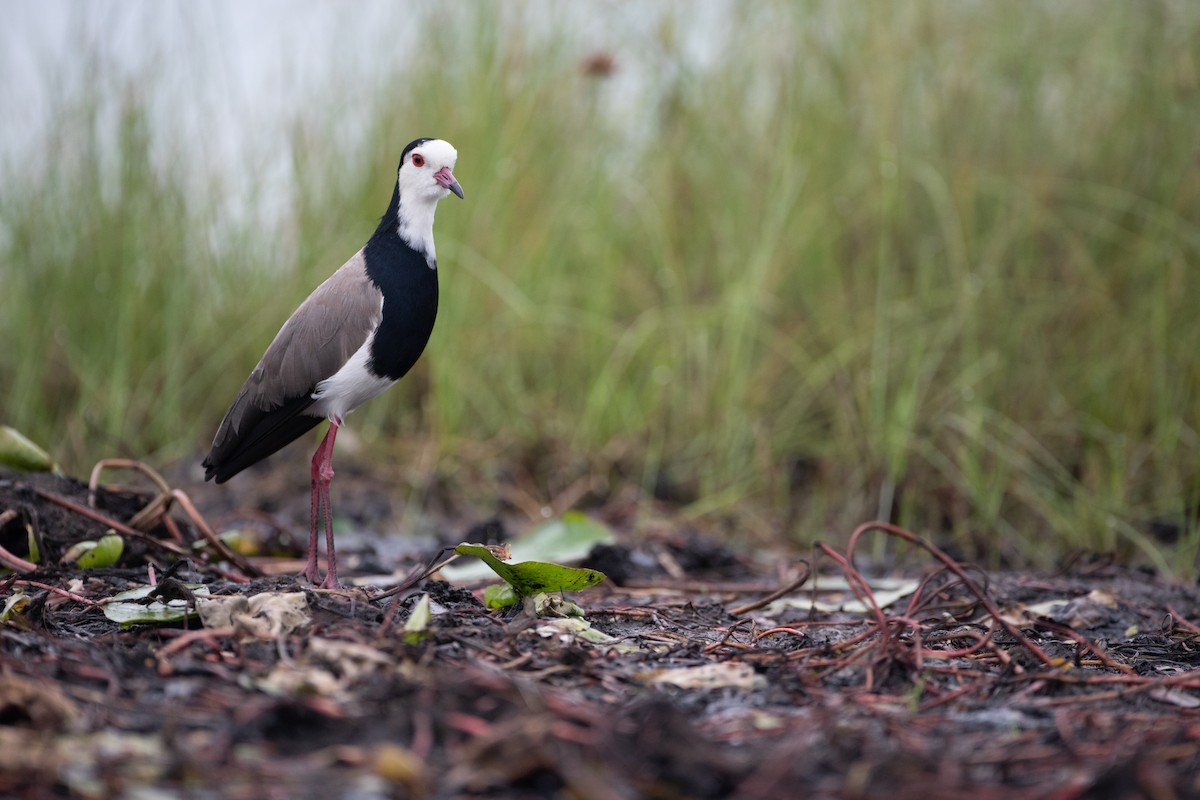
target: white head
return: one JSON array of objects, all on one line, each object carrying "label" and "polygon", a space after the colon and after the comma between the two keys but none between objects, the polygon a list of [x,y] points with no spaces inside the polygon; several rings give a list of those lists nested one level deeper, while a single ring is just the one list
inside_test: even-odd
[{"label": "white head", "polygon": [[416,139],[404,149],[398,171],[397,188],[399,201],[397,209],[397,231],[413,248],[424,253],[431,267],[437,265],[432,230],[437,202],[452,192],[462,199],[465,194],[452,173],[457,159],[457,150],[447,142],[439,139]]},{"label": "white head", "polygon": [[452,192],[462,199],[463,193],[452,172],[457,160],[457,150],[446,141],[438,139],[418,139],[408,145],[404,150],[398,172],[398,184],[401,197],[435,203]]}]

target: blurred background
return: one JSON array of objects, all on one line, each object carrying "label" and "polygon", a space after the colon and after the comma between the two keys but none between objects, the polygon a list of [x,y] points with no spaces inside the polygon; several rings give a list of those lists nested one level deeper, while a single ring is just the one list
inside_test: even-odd
[{"label": "blurred background", "polygon": [[1079,549],[1119,553],[1192,577],[1200,532],[1200,3],[1079,0],[1032,4],[965,2],[405,2],[3,2],[0,64],[0,419],[45,445],[76,475],[106,455],[194,467],[238,387],[293,307],[365,241],[387,204],[401,147],[419,135],[453,142],[467,202],[443,202],[436,225],[443,305],[426,357],[406,380],[351,418],[364,453],[401,477],[424,476],[412,503],[451,481],[485,508],[493,482],[519,479],[544,502],[608,502],[621,491],[747,540],[840,540],[860,521],[889,518],[987,563],[1049,563]]}]

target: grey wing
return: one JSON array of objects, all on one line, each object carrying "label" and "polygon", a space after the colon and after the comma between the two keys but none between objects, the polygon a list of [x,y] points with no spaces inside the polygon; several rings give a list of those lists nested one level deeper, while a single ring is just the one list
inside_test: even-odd
[{"label": "grey wing", "polygon": [[312,393],[318,383],[335,374],[363,344],[382,319],[382,294],[367,275],[361,251],[312,293],[283,326],[246,382],[247,395],[257,407],[269,411],[298,396]]},{"label": "grey wing", "polygon": [[363,345],[382,318],[382,294],[366,274],[364,255],[360,251],[314,291],[285,323],[245,382],[218,429],[207,463],[219,463],[223,456],[248,448],[254,438],[288,438],[269,434],[288,417],[301,413],[311,404],[310,396],[319,382],[331,376]]}]

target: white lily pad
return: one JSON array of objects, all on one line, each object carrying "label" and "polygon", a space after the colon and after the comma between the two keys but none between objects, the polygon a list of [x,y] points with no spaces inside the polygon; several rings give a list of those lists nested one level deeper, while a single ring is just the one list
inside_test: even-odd
[{"label": "white lily pad", "polygon": [[[166,603],[156,599],[148,603],[136,601],[146,598],[157,587],[145,586],[119,593],[109,602],[103,606],[104,614],[108,619],[126,627],[136,624],[153,624],[178,622],[186,618],[196,618],[198,614],[195,608],[189,606],[184,599],[173,599]],[[184,584],[194,595],[206,597],[209,593],[207,586],[200,584]]]},{"label": "white lily pad", "polygon": [[[777,599],[763,609],[765,614],[777,614],[787,609],[814,610],[824,613],[842,612],[864,614],[871,613],[872,608],[857,598],[844,578],[840,576],[820,576],[804,586],[793,595]],[[880,608],[884,608],[911,595],[920,585],[919,580],[904,578],[875,578],[870,580],[872,593]],[[818,599],[813,599],[814,592],[818,595]]]}]

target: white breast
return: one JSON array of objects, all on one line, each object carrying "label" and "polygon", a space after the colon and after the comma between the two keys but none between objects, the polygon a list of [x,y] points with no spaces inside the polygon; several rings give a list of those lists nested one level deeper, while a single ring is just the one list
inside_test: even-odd
[{"label": "white breast", "polygon": [[373,332],[363,344],[334,375],[318,383],[312,397],[316,401],[307,413],[325,417],[340,424],[344,417],[360,405],[391,387],[397,381],[373,374],[369,368],[371,348],[374,337]]}]

